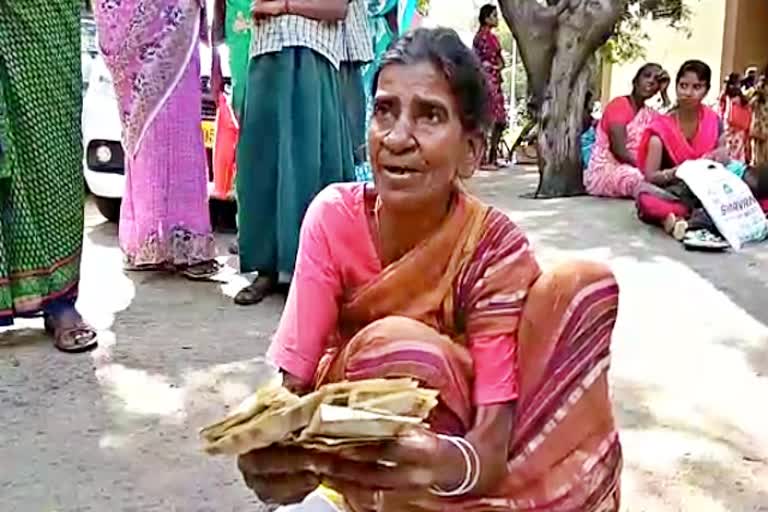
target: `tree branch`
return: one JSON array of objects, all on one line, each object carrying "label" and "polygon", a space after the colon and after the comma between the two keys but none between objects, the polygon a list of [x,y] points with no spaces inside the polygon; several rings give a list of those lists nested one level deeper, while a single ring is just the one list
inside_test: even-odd
[{"label": "tree branch", "polygon": [[562,12],[559,18],[559,31],[557,39],[556,52],[570,53],[575,78],[579,71],[612,34],[614,28],[627,8],[627,0],[570,0],[568,9]]}]

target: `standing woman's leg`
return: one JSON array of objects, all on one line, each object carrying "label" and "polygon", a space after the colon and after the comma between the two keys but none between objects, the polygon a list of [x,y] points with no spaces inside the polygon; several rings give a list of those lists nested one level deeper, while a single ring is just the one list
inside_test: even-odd
[{"label": "standing woman's leg", "polygon": [[279,227],[277,263],[281,276],[288,276],[293,274],[298,244],[300,227],[307,208],[317,194],[329,184],[354,180],[353,154],[351,136],[346,124],[339,71],[324,57],[308,48],[294,48],[286,50],[292,54],[291,67],[293,79],[290,88],[290,102],[282,113],[283,118],[292,120],[280,126],[281,135],[279,169],[277,223]]},{"label": "standing woman's leg", "polygon": [[81,128],[82,88],[80,44],[80,0],[26,0],[22,2],[0,0],[0,120],[0,135],[3,152],[0,162],[2,229],[2,250],[0,254],[0,321],[9,322],[15,317],[33,315],[42,311],[46,313],[46,328],[54,337],[57,348],[69,352],[89,350],[96,346],[96,332],[84,323],[74,306],[78,293],[83,236],[84,204]]},{"label": "standing woman's leg", "polygon": [[[240,305],[257,304],[274,291],[277,281],[277,207],[278,162],[280,147],[280,108],[290,100],[289,77],[284,49],[278,53],[257,56],[250,60],[237,149],[237,175],[235,186],[238,209],[238,244],[241,273],[258,272],[257,279],[237,294],[234,301]],[[296,141],[284,141],[284,144],[292,144]],[[289,116],[284,122],[292,122]]]}]

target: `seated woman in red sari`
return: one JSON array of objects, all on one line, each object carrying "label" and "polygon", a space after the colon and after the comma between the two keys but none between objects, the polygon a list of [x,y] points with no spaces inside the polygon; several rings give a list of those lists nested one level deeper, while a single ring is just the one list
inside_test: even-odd
[{"label": "seated woman in red sari", "polygon": [[633,87],[631,95],[618,97],[608,103],[598,126],[596,141],[589,164],[584,173],[584,184],[587,192],[594,196],[618,198],[634,198],[637,188],[644,182],[644,173],[638,168],[637,152],[641,139],[646,129],[658,113],[645,103],[661,91],[664,104],[668,104],[666,90],[669,84],[669,75],[656,63],[647,63],[639,69],[632,83]]},{"label": "seated woman in red sari", "polygon": [[466,192],[460,180],[469,177],[482,159],[486,132],[491,122],[483,70],[472,52],[452,29],[421,29],[406,34],[386,52],[374,82],[374,112],[369,131],[369,147],[376,187],[361,183],[332,185],[313,200],[304,222],[292,288],[269,357],[282,371],[286,385],[301,393],[334,381],[410,376],[440,392],[440,403],[429,419],[431,430],[418,430],[403,439],[369,449],[352,450],[338,456],[284,448],[258,450],[241,457],[238,463],[247,483],[262,499],[275,503],[298,503],[323,481],[338,491],[352,511],[536,511],[575,510],[586,512],[618,511],[621,452],[609,401],[607,375],[611,337],[618,306],[618,286],[610,271],[598,264],[571,264],[542,275],[525,235],[507,216]]},{"label": "seated woman in red sari", "polygon": [[641,141],[638,153],[638,163],[645,173],[646,183],[639,189],[636,201],[639,217],[643,222],[664,226],[666,231],[679,239],[683,238],[688,227],[686,221],[696,209],[701,207],[700,203],[683,182],[676,177],[677,168],[686,161],[707,158],[727,164],[730,160],[724,145],[722,124],[719,115],[702,103],[711,86],[711,68],[704,62],[693,60],[683,64],[677,75],[676,84],[678,105],[668,115],[657,117],[648,127]]}]

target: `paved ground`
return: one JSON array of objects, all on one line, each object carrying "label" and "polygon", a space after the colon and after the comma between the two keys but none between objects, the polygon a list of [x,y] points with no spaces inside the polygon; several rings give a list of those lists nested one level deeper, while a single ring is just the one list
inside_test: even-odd
[{"label": "paved ground", "polygon": [[[122,273],[115,228],[88,209],[81,308],[102,333],[102,348],[90,355],[66,356],[55,352],[41,333],[40,322],[29,321],[0,336],[0,511],[31,512],[110,511],[257,511],[261,508],[241,484],[231,461],[201,455],[195,431],[244,396],[268,374],[261,358],[281,310],[281,301],[275,298],[256,308],[236,308],[230,298],[239,285],[237,276],[221,284],[194,284],[163,275]],[[597,259],[611,263],[622,285],[622,307],[616,333],[612,378],[626,455],[624,490],[625,511],[670,512],[675,511],[724,512],[768,511],[768,246],[755,247],[739,254],[711,255],[688,253],[658,232],[637,223],[629,202],[587,199],[533,201],[518,198],[535,185],[536,175],[518,170],[477,177],[471,187],[511,215],[529,232],[545,265],[573,257]]]}]

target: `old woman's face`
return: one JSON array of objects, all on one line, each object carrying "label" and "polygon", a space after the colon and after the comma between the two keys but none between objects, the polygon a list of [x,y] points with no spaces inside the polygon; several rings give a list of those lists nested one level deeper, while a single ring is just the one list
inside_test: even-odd
[{"label": "old woman's face", "polygon": [[388,65],[380,72],[374,104],[374,111],[369,133],[369,148],[376,186],[383,203],[389,208],[414,211],[446,204],[451,194],[457,177],[471,175],[481,154],[482,139],[465,131],[459,118],[459,106],[444,75],[433,65],[427,62],[411,65]]}]

